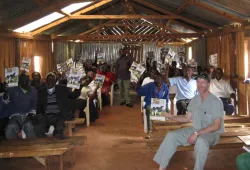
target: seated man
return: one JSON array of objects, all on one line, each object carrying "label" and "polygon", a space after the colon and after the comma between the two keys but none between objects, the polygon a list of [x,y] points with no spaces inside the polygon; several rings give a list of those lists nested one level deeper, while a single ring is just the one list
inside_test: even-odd
[{"label": "seated man", "polygon": [[210,79],[207,74],[202,74],[197,77],[197,84],[199,95],[196,96],[191,100],[187,109],[187,116],[176,116],[168,114],[164,114],[167,118],[175,121],[180,122],[186,123],[192,121],[194,127],[187,128],[183,128],[169,132],[162,143],[155,156],[154,159],[160,166],[159,170],[166,169],[168,165],[170,160],[176,151],[178,146],[183,146],[194,145],[195,159],[195,165],[194,170],[203,170],[207,157],[209,150],[209,146],[217,144],[220,138],[220,134],[224,132],[224,124],[223,105],[220,99],[211,93],[209,91]]},{"label": "seated man", "polygon": [[[176,86],[177,88],[177,101],[176,105],[177,109],[177,115],[185,115],[187,107],[190,101],[197,93],[197,89],[196,80],[195,81],[192,77],[193,73],[193,68],[189,66],[187,66],[184,71],[185,74],[184,77],[179,76],[181,77],[168,78],[171,87],[172,86]],[[167,72],[166,75],[168,75]]]},{"label": "seated man", "polygon": [[4,103],[9,105],[10,106],[8,111],[9,111],[10,118],[7,126],[5,134],[7,139],[14,139],[18,138],[18,133],[23,129],[25,133],[27,138],[31,138],[36,136],[35,135],[32,122],[33,122],[36,113],[37,97],[37,92],[35,88],[30,86],[29,87],[30,79],[29,81],[29,76],[24,73],[23,73],[19,75],[19,80],[18,84],[20,84],[16,87],[8,88],[7,89],[4,93],[3,97],[3,101]]},{"label": "seated man", "polygon": [[236,96],[232,88],[229,83],[222,79],[223,75],[223,72],[221,68],[217,68],[215,71],[215,79],[212,79],[211,81],[210,90],[213,94],[221,99],[223,103],[224,109],[224,110],[226,113],[226,115],[231,115],[235,112],[235,108],[233,104],[231,99],[233,99],[233,101],[236,101]]},{"label": "seated man", "polygon": [[244,153],[238,156],[236,160],[237,168],[237,170],[249,170],[250,168],[250,160],[249,162],[250,158],[250,153],[246,152],[247,153]]},{"label": "seated man", "polygon": [[97,70],[97,74],[104,75],[105,77],[105,79],[102,87],[101,92],[102,97],[103,105],[107,105],[111,104],[108,102],[110,101],[109,99],[110,95],[109,97],[109,92],[111,91],[111,87],[112,85],[115,81],[115,76],[112,72],[108,72],[108,65],[106,64],[104,64],[99,66],[99,70]]},{"label": "seated man", "polygon": [[64,121],[66,120],[70,120],[73,118],[72,107],[72,100],[78,98],[80,95],[80,91],[81,89],[71,92],[66,86],[62,85],[56,85],[56,75],[51,72],[47,74],[46,79],[46,86],[38,91],[37,114],[39,118],[39,123],[35,127],[35,131],[37,136],[40,137],[46,137],[45,132],[47,132],[50,126],[53,125],[55,130],[54,131],[54,135],[59,139],[64,139]]},{"label": "seated man", "polygon": [[86,74],[88,74],[86,81],[86,85],[82,88],[80,97],[79,98],[80,101],[82,101],[82,110],[85,109],[87,102],[87,98],[89,98],[90,116],[90,122],[94,122],[99,118],[99,114],[97,108],[96,102],[95,102],[97,98],[97,91],[99,87],[94,81],[93,79],[94,77],[94,73],[91,71],[90,71]]},{"label": "seated man", "polygon": [[146,110],[147,120],[148,130],[148,134],[146,137],[146,138],[150,138],[151,137],[152,127],[152,120],[151,122],[150,117],[151,107],[150,109],[151,103],[151,99],[154,98],[162,99],[166,99],[166,108],[168,108],[168,105],[169,93],[167,85],[164,83],[161,75],[159,72],[155,72],[154,78],[154,82],[152,82],[140,87],[138,82],[136,89],[137,94],[142,95],[140,96],[145,96],[144,100],[145,104],[144,107]]}]

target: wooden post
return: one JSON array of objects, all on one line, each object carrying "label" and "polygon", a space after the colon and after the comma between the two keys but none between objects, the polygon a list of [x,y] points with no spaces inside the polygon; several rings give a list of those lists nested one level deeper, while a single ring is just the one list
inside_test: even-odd
[{"label": "wooden post", "polygon": [[73,128],[71,123],[70,123],[66,126],[68,126],[68,136],[70,136],[71,138],[72,134],[72,128]]},{"label": "wooden post", "polygon": [[177,94],[170,94],[169,97],[171,103],[169,104],[171,104],[170,107],[170,114],[173,115],[174,115],[174,99],[176,95]]},{"label": "wooden post", "polygon": [[60,157],[60,170],[63,170],[63,155],[58,156]]}]

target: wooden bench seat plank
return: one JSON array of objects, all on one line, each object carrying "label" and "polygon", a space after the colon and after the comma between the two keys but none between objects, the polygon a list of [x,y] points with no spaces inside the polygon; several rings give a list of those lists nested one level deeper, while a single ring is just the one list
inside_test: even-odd
[{"label": "wooden bench seat plank", "polygon": [[64,140],[58,140],[54,138],[31,139],[25,140],[17,140],[1,141],[0,144],[0,158],[20,157],[24,157],[45,156],[50,156],[61,155],[70,150],[77,145],[83,145],[86,140],[86,136],[78,136],[76,137],[68,138]]},{"label": "wooden bench seat plank", "polygon": [[85,122],[85,118],[76,118],[76,119],[69,121],[65,121],[65,124],[83,124]]},{"label": "wooden bench seat plank", "polygon": [[9,145],[7,146],[14,145],[25,145],[42,144],[46,144],[66,143],[76,145],[83,145],[87,138],[86,136],[75,136],[73,137],[67,138],[63,140],[59,140],[54,137],[43,138],[27,139],[9,140],[5,140],[0,142],[0,146],[2,146]]},{"label": "wooden bench seat plank", "polygon": [[[219,149],[236,148],[240,148],[245,144],[237,137],[224,137],[226,138],[221,138],[218,144],[209,148],[212,150]],[[150,140],[152,141],[148,141],[147,144],[150,149],[155,152],[159,147],[162,142],[162,140]],[[194,145],[189,145],[191,146],[181,146],[177,148],[177,151],[192,151],[194,149]]]}]

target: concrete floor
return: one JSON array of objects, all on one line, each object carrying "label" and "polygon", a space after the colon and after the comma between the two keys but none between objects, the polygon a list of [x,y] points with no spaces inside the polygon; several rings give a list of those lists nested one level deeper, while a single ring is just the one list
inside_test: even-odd
[{"label": "concrete floor", "polygon": [[[74,135],[83,135],[88,137],[85,145],[76,149],[76,154],[77,158],[75,167],[71,167],[68,153],[64,157],[64,170],[157,170],[158,165],[152,161],[154,153],[149,150],[143,138],[144,135],[141,115],[139,111],[140,105],[140,99],[134,96],[133,99],[135,105],[134,108],[128,108],[124,106],[118,106],[118,105],[111,107],[104,107],[102,112],[100,114],[100,119],[96,121],[96,123],[87,128],[82,126],[78,126]],[[242,149],[235,150],[210,151],[205,170],[236,170],[235,160],[237,155],[244,152]],[[0,170],[42,170],[45,168],[33,158],[14,158],[16,159],[0,160]],[[174,156],[170,163],[169,170],[192,170],[194,163],[193,152],[177,152]],[[51,163],[51,170],[57,170],[59,165],[58,158],[53,156]],[[115,100],[117,104],[119,101]]]}]

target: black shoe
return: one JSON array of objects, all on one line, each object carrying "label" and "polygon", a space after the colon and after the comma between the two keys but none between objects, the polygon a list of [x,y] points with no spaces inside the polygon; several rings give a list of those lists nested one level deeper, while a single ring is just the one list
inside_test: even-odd
[{"label": "black shoe", "polygon": [[122,106],[126,104],[126,102],[121,102],[120,105]]},{"label": "black shoe", "polygon": [[127,103],[126,106],[132,108],[133,108],[133,104],[129,103]]},{"label": "black shoe", "polygon": [[65,137],[64,134],[56,134],[55,136],[58,140],[62,140],[67,139],[66,135]]}]

